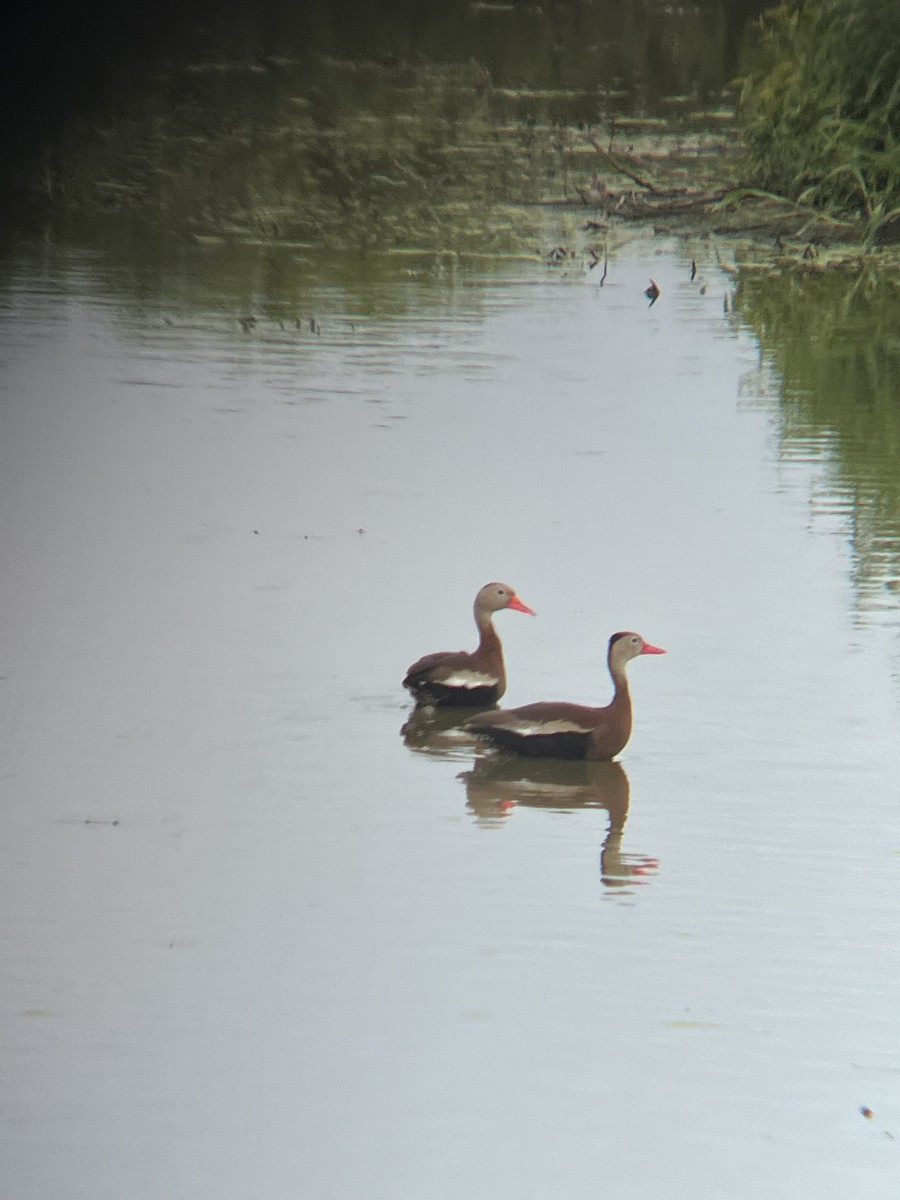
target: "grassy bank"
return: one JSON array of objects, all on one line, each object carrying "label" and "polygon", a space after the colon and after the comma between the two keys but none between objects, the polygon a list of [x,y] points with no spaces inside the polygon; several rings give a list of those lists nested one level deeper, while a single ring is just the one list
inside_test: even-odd
[{"label": "grassy bank", "polygon": [[900,239],[900,5],[872,0],[789,0],[760,19],[749,53],[737,112],[748,150],[748,175],[763,189],[834,218],[854,223],[867,243]]}]

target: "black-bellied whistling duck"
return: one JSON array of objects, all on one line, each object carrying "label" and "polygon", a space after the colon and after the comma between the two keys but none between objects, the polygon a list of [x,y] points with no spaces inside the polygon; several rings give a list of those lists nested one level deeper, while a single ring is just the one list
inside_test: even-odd
[{"label": "black-bellied whistling duck", "polygon": [[563,702],[540,702],[512,709],[503,709],[474,716],[464,723],[466,728],[501,748],[529,756],[604,761],[613,759],[628,743],[632,726],[632,708],[625,668],[628,660],[643,654],[661,654],[665,651],[647,642],[637,633],[619,631],[610,637],[607,660],[614,687],[614,697],[608,706],[596,708]]},{"label": "black-bellied whistling duck", "polygon": [[474,615],[479,634],[479,644],[474,652],[437,652],[424,656],[408,668],[403,684],[413,695],[417,703],[432,706],[484,706],[496,703],[504,694],[506,687],[505,669],[501,643],[492,623],[492,613],[507,608],[533,615],[533,611],[518,598],[514,589],[504,583],[492,582],[483,586],[475,596]]}]

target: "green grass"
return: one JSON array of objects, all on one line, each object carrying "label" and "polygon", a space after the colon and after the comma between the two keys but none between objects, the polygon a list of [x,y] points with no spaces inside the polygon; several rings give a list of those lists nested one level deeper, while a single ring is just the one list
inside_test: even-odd
[{"label": "green grass", "polygon": [[751,169],[760,186],[823,210],[862,218],[869,238],[900,216],[900,4],[878,0],[790,0],[761,18],[742,82],[739,111],[751,159]]}]

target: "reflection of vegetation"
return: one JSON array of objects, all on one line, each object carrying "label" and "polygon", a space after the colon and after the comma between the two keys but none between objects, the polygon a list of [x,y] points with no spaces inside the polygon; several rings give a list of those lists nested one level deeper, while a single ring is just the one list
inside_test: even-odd
[{"label": "reflection of vegetation", "polygon": [[756,173],[762,183],[796,199],[863,216],[873,231],[900,212],[900,5],[874,0],[789,0],[764,19],[756,60],[745,81],[740,106]]},{"label": "reflection of vegetation", "polygon": [[400,247],[517,250],[535,236],[537,220],[502,208],[575,195],[602,163],[582,132],[592,126],[606,145],[611,119],[617,118],[616,149],[646,149],[646,130],[634,118],[660,112],[684,135],[684,160],[696,157],[697,106],[720,101],[735,55],[742,14],[759,0],[737,0],[726,6],[711,0],[682,9],[646,0],[574,0],[570,3],[487,5],[454,0],[435,6],[403,0],[390,6],[350,0],[332,5],[271,0],[261,6],[224,7],[213,26],[174,53],[167,66],[128,78],[105,108],[71,121],[34,178],[32,198],[50,196],[54,212],[136,213],[162,230],[357,249]]},{"label": "reflection of vegetation", "polygon": [[897,330],[897,308],[900,286],[894,276],[859,275],[854,282],[839,273],[742,276],[736,294],[736,309],[759,337],[764,352],[782,377],[782,440],[785,451],[794,454],[806,445],[813,458],[825,443],[830,449],[833,476],[830,482],[835,508],[850,512],[859,595],[863,607],[874,605],[900,577],[900,391],[900,341]]}]

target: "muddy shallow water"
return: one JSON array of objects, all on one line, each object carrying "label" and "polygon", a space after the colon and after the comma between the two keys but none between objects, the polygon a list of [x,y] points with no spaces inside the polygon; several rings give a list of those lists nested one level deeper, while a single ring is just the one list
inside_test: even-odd
[{"label": "muddy shallow water", "polygon": [[[246,330],[221,309],[179,306],[192,269],[146,306],[124,301],[126,277],[75,254],[52,272],[27,257],[7,266],[0,463],[5,754],[3,1123],[8,1194],[23,1198],[428,1197],[661,1196],[735,1199],[894,1197],[900,1150],[900,1064],[896,1040],[899,880],[896,610],[889,592],[879,621],[860,612],[853,580],[852,521],[839,494],[828,519],[829,464],[820,442],[783,452],[777,375],[723,301],[733,282],[708,261],[691,283],[689,252],[643,237],[620,250],[603,289],[592,274],[511,263],[475,274],[405,272],[373,285],[365,305],[323,281],[310,302],[321,333],[261,318]],[[606,702],[605,639],[633,627],[669,653],[630,664],[636,728],[619,766],[534,767],[486,760],[450,731],[410,729],[402,672],[421,652],[472,645],[471,597],[491,577],[509,581],[539,616],[500,614],[512,705],[538,699]],[[663,289],[652,309],[642,294],[651,275]]]}]

